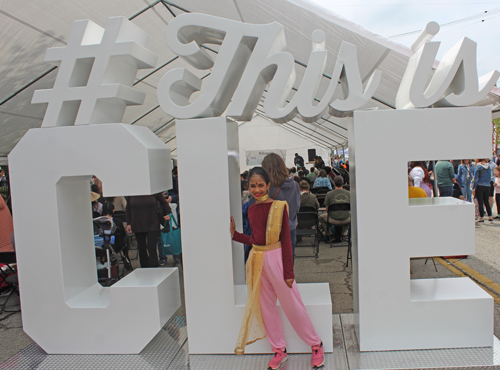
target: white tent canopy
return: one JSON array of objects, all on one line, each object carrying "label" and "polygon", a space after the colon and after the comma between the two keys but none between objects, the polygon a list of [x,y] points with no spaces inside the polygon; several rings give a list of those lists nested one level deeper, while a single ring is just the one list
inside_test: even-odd
[{"label": "white tent canopy", "polygon": [[240,125],[239,130],[240,162],[240,168],[241,172],[248,170],[256,164],[247,164],[247,153],[255,151],[265,151],[277,149],[286,149],[286,158],[285,162],[288,168],[294,166],[294,156],[296,152],[303,157],[306,164],[308,161],[308,149],[315,149],[317,155],[322,157],[327,164],[331,150],[321,142],[313,142],[314,138],[302,136],[294,131],[292,127],[275,123],[265,118],[257,116],[251,121]]},{"label": "white tent canopy", "polygon": [[[172,149],[172,156],[176,157],[175,120],[159,108],[156,93],[158,83],[164,73],[173,68],[185,67],[199,77],[210,78],[210,70],[202,71],[193,69],[169,50],[164,41],[165,28],[174,16],[187,12],[199,12],[250,23],[264,24],[275,21],[284,25],[288,44],[287,49],[295,58],[297,77],[294,88],[300,84],[311,49],[311,33],[316,29],[322,29],[327,35],[326,45],[329,55],[325,76],[316,98],[320,100],[327,87],[342,40],[357,45],[359,68],[364,82],[376,68],[382,71],[382,80],[369,106],[381,109],[393,109],[396,94],[409,58],[413,53],[407,48],[376,35],[305,0],[175,0],[171,1],[131,0],[125,2],[113,0],[88,0],[84,2],[71,0],[39,0],[35,2],[15,2],[2,0],[0,10],[0,18],[2,25],[0,32],[2,52],[0,56],[0,161],[6,157],[29,128],[40,127],[46,108],[45,104],[31,105],[33,90],[52,88],[58,69],[43,61],[47,48],[65,46],[75,19],[89,19],[104,27],[109,16],[126,16],[151,36],[147,47],[159,56],[157,67],[152,70],[139,70],[135,87],[147,94],[144,104],[126,108],[123,123],[147,126]],[[306,123],[297,118],[293,121],[283,125],[282,129],[309,140],[312,147],[319,145],[332,149],[341,149],[347,145],[347,120],[325,115],[315,123]],[[498,110],[499,94],[497,88],[479,104],[492,105]],[[242,132],[250,131],[245,129],[254,125],[244,124]],[[283,143],[285,150],[295,144]],[[211,47],[216,54],[217,47]],[[257,114],[262,115],[259,107]]]}]

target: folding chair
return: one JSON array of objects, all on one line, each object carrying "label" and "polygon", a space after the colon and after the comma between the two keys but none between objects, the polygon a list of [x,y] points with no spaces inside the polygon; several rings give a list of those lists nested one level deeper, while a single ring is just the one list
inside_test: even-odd
[{"label": "folding chair", "polygon": [[318,187],[314,188],[310,188],[310,192],[314,194],[317,194],[323,191],[327,191],[326,192],[332,190],[327,187]]},{"label": "folding chair", "polygon": [[[351,220],[350,216],[345,220],[339,221],[331,219],[328,214],[327,221],[327,228],[330,229],[330,225],[337,227],[341,227],[346,226],[348,231],[347,238],[348,249],[347,254],[346,267],[348,267],[349,259],[353,260],[352,259],[352,253],[351,230]],[[336,211],[350,211],[350,203],[336,203],[328,205],[328,209],[329,213]],[[330,247],[333,247],[333,239],[330,235]]]},{"label": "folding chair", "polygon": [[314,251],[314,255],[298,255],[294,254],[295,258],[309,257],[313,257],[318,258],[319,252],[319,243],[320,239],[319,228],[319,221],[318,214],[317,210],[313,207],[300,207],[297,217],[298,219],[298,225],[296,231],[297,237],[308,238],[312,238],[312,242],[308,242],[304,241],[296,243],[296,247],[312,247]]},{"label": "folding chair", "polygon": [[11,290],[0,310],[0,315],[6,312],[17,312],[18,310],[13,311],[5,310],[7,304],[12,295],[15,293],[19,296],[17,272],[9,265],[17,262],[15,252],[0,252],[0,263],[4,263],[6,267],[4,269],[0,269],[0,284],[3,282],[7,283],[7,284]]}]

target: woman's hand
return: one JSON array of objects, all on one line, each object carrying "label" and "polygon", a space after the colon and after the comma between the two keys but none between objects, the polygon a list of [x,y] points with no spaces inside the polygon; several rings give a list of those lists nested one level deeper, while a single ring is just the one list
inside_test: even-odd
[{"label": "woman's hand", "polygon": [[235,231],[235,222],[233,217],[231,214],[230,229],[231,236],[233,236]]},{"label": "woman's hand", "polygon": [[289,288],[292,288],[294,280],[295,279],[285,279],[285,282]]},{"label": "woman's hand", "polygon": [[132,233],[131,225],[127,225],[126,229],[126,233],[128,234]]},{"label": "woman's hand", "polygon": [[164,216],[164,219],[167,221],[171,220],[170,219],[170,217],[171,216],[168,215]]}]

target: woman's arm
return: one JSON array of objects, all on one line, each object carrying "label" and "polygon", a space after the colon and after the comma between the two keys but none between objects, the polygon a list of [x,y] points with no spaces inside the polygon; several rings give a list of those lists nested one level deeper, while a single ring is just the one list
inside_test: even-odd
[{"label": "woman's arm", "polygon": [[240,233],[239,232],[235,230],[235,222],[233,216],[231,216],[230,227],[230,231],[232,238],[234,241],[242,243],[246,245],[250,245],[257,244],[253,236],[254,235],[247,235]]},{"label": "woman's arm", "polygon": [[479,168],[481,167],[480,165],[476,165],[474,168],[473,173],[473,180],[471,188],[474,192],[475,190],[479,179],[478,178],[478,176]]}]

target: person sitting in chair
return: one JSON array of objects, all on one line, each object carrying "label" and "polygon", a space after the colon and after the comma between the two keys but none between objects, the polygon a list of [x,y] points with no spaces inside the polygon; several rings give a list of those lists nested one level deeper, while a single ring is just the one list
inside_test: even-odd
[{"label": "person sitting in chair", "polygon": [[318,211],[320,205],[318,200],[316,196],[315,195],[310,193],[310,187],[308,182],[306,181],[301,181],[299,185],[301,195],[300,206],[301,207],[313,207]]},{"label": "person sitting in chair", "polygon": [[[342,176],[334,176],[334,183],[335,189],[327,193],[325,200],[326,213],[319,216],[319,220],[325,233],[325,239],[330,235],[330,231],[328,227],[327,216],[331,220],[328,222],[332,223],[336,221],[344,221],[350,218],[350,211],[337,211],[329,212],[329,205],[342,203],[340,204],[350,203],[350,191],[343,189],[344,180]],[[334,240],[333,241],[337,243],[341,241],[342,227],[335,227],[335,232],[333,236]]]},{"label": "person sitting in chair", "polygon": [[325,170],[322,169],[319,174],[319,177],[314,181],[313,188],[322,187],[327,187],[328,189],[332,189],[331,183],[330,182],[327,178],[327,174]]}]

